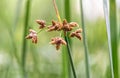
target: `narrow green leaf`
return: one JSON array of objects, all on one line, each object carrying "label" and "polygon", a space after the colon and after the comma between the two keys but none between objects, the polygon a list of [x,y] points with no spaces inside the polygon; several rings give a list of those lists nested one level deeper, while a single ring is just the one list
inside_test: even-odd
[{"label": "narrow green leaf", "polygon": [[73,74],[74,78],[78,78],[77,77],[74,65],[72,58],[71,52],[72,54],[69,41],[67,36],[65,36],[65,40],[67,44],[67,47],[68,57],[70,64]]},{"label": "narrow green leaf", "polygon": [[13,30],[14,32],[17,26],[18,21],[21,10],[21,8],[23,0],[18,0],[16,4],[16,8],[14,21],[13,28]]},{"label": "narrow green leaf", "polygon": [[113,66],[114,74],[114,78],[119,78],[118,73],[118,46],[117,33],[117,26],[116,13],[116,0],[110,0],[110,27],[111,41],[112,54]]},{"label": "narrow green leaf", "polygon": [[87,41],[86,32],[85,26],[84,17],[83,5],[81,4],[83,4],[82,1],[83,0],[80,0],[80,3],[81,7],[80,5],[81,11],[81,19],[83,32],[83,41],[85,54],[85,58],[86,72],[86,77],[89,78],[90,78],[90,73],[89,60],[89,54]]},{"label": "narrow green leaf", "polygon": [[11,37],[12,49],[11,49],[13,53],[13,54],[15,57],[18,63],[19,64],[20,64],[20,60],[18,54],[17,53],[18,51],[17,50],[16,41],[14,37],[15,35],[15,33],[14,33],[18,22],[19,16],[21,10],[20,10],[22,5],[20,4],[22,4],[22,0],[18,0],[16,4],[16,10],[14,19],[12,27],[9,29],[8,29],[10,37]]},{"label": "narrow green leaf", "polygon": [[[69,70],[68,69],[70,67],[68,63],[69,60],[68,59],[67,51],[65,46],[62,47],[62,67],[63,69],[62,69],[62,78],[69,78]],[[68,67],[69,66],[69,67]]]},{"label": "narrow green leaf", "polygon": [[[67,52],[67,48],[65,49],[64,50],[63,55],[64,53],[63,58],[63,62],[64,66],[63,67],[64,69],[63,70],[65,74],[64,75],[65,77],[63,78],[71,78],[72,77],[71,72],[70,62],[69,61],[69,57]],[[64,10],[65,18],[69,23],[70,21],[70,0],[64,0],[64,8],[65,12]],[[69,43],[71,47],[71,43],[70,39],[68,37],[68,40],[70,43]],[[64,61],[64,59],[65,59],[65,60]],[[66,71],[67,71],[67,72],[66,73]],[[67,75],[68,75],[68,76],[67,77]]]},{"label": "narrow green leaf", "polygon": [[70,0],[64,0],[65,10],[65,18],[69,23],[71,19],[71,17],[70,14],[71,16],[70,12],[71,8],[70,10]]},{"label": "narrow green leaf", "polygon": [[113,66],[112,53],[111,40],[110,26],[109,16],[108,9],[108,4],[107,0],[103,0],[103,3],[104,13],[106,21],[107,34],[108,38],[108,42],[109,54],[110,65],[111,73],[111,77],[114,78]]},{"label": "narrow green leaf", "polygon": [[25,12],[25,16],[24,29],[23,39],[22,52],[22,60],[23,74],[24,78],[26,77],[25,65],[26,59],[27,46],[27,42],[25,38],[25,37],[27,34],[28,30],[29,18],[30,12],[30,8],[31,0],[26,0],[26,5]]}]

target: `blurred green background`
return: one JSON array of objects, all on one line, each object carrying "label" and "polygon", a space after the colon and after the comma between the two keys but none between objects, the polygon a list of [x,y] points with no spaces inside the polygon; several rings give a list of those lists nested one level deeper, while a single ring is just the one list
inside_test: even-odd
[{"label": "blurred green background", "polygon": [[[25,17],[25,8],[26,0],[0,0],[0,78],[22,78],[21,70],[22,72],[22,70],[20,62],[22,58],[22,52],[23,32]],[[110,65],[109,60],[108,47],[107,34],[105,21],[103,9],[103,4],[102,0],[83,0],[84,15],[85,19],[86,33],[88,42],[89,56],[90,66],[90,70],[91,78],[109,78],[110,75],[109,70]],[[51,37],[54,37],[60,34],[54,32],[50,33],[45,31],[42,31],[38,36],[38,44],[32,44],[31,40],[27,40],[28,44],[27,48],[26,61],[26,68],[27,78],[62,78],[62,52],[60,51],[56,51],[54,46],[53,46],[49,44]],[[50,24],[52,19],[53,20],[57,20],[55,13],[55,11],[53,5],[52,0],[31,0],[30,12],[29,19],[29,28],[33,28],[34,30],[39,31],[38,26],[35,21],[38,19],[42,19],[47,21],[48,24]],[[72,47],[72,53],[76,71],[77,73],[78,78],[85,78],[86,76],[85,69],[85,65],[84,48],[83,41],[79,41],[78,39],[73,38],[72,41],[73,42]],[[71,21],[77,22],[80,26],[81,28],[81,22],[80,9],[79,0],[70,0],[71,17]],[[56,0],[61,17],[63,19],[65,18],[64,11],[64,0]],[[120,18],[120,0],[116,0],[117,6],[117,14],[118,28],[120,28],[120,22],[119,24]],[[119,46],[119,53],[120,51],[120,44]],[[120,35],[119,38],[120,40]],[[119,59],[120,62],[120,57]],[[119,55],[120,56],[120,52]]]}]

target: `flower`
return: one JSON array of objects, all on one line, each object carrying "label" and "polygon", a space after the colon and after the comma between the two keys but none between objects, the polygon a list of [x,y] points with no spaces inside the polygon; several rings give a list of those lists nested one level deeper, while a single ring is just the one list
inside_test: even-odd
[{"label": "flower", "polygon": [[40,29],[44,28],[46,25],[44,24],[46,24],[44,20],[36,20],[36,22],[40,25],[39,28]]},{"label": "flower", "polygon": [[29,29],[29,33],[26,37],[26,39],[32,39],[32,43],[35,43],[36,45],[37,41],[37,32],[32,29]]},{"label": "flower", "polygon": [[60,30],[61,24],[59,22],[53,21],[52,20],[52,25],[48,27],[48,31],[53,31],[56,30],[54,31]]},{"label": "flower", "polygon": [[63,21],[63,25],[62,29],[65,31],[71,31],[72,30],[72,26],[71,28],[69,24],[66,20]]},{"label": "flower", "polygon": [[63,24],[62,29],[66,35],[67,30],[68,31],[70,31],[74,28],[72,27],[76,27],[78,24],[75,22],[71,22],[69,23],[65,20],[63,20]]},{"label": "flower", "polygon": [[56,38],[52,38],[50,43],[53,45],[56,45],[56,50],[59,50],[61,45],[66,45],[65,39],[64,41],[63,39],[59,37],[54,37]]},{"label": "flower", "polygon": [[69,23],[70,27],[74,27],[79,26],[76,22],[71,22]]},{"label": "flower", "polygon": [[76,31],[71,33],[70,36],[71,37],[77,37],[80,41],[82,38],[82,34],[81,36],[82,30],[83,29],[80,29],[76,30]]}]

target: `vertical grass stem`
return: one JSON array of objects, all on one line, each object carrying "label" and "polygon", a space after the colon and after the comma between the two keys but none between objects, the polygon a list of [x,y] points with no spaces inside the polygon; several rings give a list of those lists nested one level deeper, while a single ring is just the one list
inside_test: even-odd
[{"label": "vertical grass stem", "polygon": [[89,60],[89,56],[88,47],[86,35],[86,31],[84,23],[84,13],[83,9],[82,0],[80,0],[81,14],[81,19],[83,32],[83,41],[85,53],[85,61],[86,65],[85,63],[86,67],[86,74],[87,78],[90,78],[90,73]]},{"label": "vertical grass stem", "polygon": [[26,60],[26,56],[27,46],[27,42],[25,38],[25,37],[27,34],[28,26],[29,20],[30,8],[31,0],[27,0],[26,2],[25,15],[24,29],[23,39],[23,43],[22,47],[23,45],[22,50],[22,62],[23,72],[24,78],[26,77],[25,64]]},{"label": "vertical grass stem", "polygon": [[74,78],[77,78],[74,66],[72,59],[70,46],[69,44],[68,37],[65,36],[65,40],[67,44],[67,48],[68,52],[67,50],[68,54],[68,55],[71,66]]}]

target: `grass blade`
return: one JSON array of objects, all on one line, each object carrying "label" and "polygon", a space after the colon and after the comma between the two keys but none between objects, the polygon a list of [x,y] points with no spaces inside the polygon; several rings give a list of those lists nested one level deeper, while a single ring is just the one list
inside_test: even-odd
[{"label": "grass blade", "polygon": [[114,74],[114,78],[119,78],[118,75],[118,46],[117,33],[117,26],[116,13],[116,0],[110,0],[110,28],[111,40],[111,44],[112,54],[113,66]]},{"label": "grass blade", "polygon": [[[64,65],[62,66],[63,69],[62,69],[62,78],[69,78],[70,75],[69,75],[69,71],[68,68],[70,68],[70,66],[69,66],[69,62],[68,62],[68,55],[67,55],[67,50],[66,50],[66,47],[65,47],[64,46],[62,47],[62,65]],[[69,67],[68,67],[69,66]]]},{"label": "grass blade", "polygon": [[84,23],[84,14],[83,9],[82,0],[80,0],[80,3],[81,7],[80,5],[81,11],[81,19],[83,32],[83,41],[85,53],[85,61],[86,65],[85,63],[86,67],[86,74],[87,78],[90,78],[90,74],[89,61],[89,56],[88,47],[86,35],[86,31]]},{"label": "grass blade", "polygon": [[[64,72],[65,73],[66,73],[67,76],[68,74],[68,78],[71,78],[72,77],[71,73],[71,69],[69,59],[69,57],[67,51],[69,50],[66,49],[63,53],[63,55],[64,53],[63,58],[66,58],[66,60],[63,59],[64,64],[63,62],[63,64],[67,67],[64,69],[63,68]],[[65,9],[64,14],[65,14],[65,18],[69,23],[70,21],[70,0],[64,0],[64,11]],[[69,43],[70,41],[69,45],[71,46],[71,40],[68,38]],[[67,70],[67,74],[65,71]],[[64,66],[62,67],[64,68]],[[66,63],[65,64],[65,62],[66,62]]]},{"label": "grass blade", "polygon": [[114,78],[113,66],[112,55],[112,50],[111,43],[111,39],[110,26],[109,16],[108,9],[108,5],[107,0],[103,0],[103,3],[104,13],[106,21],[107,34],[108,38],[108,42],[109,54],[110,65],[111,73],[111,77]]},{"label": "grass blade", "polygon": [[22,2],[22,0],[18,0],[17,2],[15,15],[14,22],[13,32],[14,31],[15,31],[18,21],[21,10]]},{"label": "grass blade", "polygon": [[23,39],[22,52],[22,60],[23,74],[24,78],[26,76],[25,69],[26,56],[27,48],[27,42],[25,38],[25,37],[27,34],[29,21],[30,8],[31,0],[27,0],[26,2],[25,15],[24,29]]},{"label": "grass blade", "polygon": [[12,45],[12,49],[11,49],[13,53],[13,54],[15,57],[18,63],[19,64],[20,64],[20,60],[18,55],[17,52],[18,52],[17,49],[16,42],[14,41],[16,41],[14,37],[15,34],[14,34],[18,21],[21,9],[22,0],[18,0],[16,6],[15,18],[14,19],[13,25],[10,30],[8,27],[9,34],[11,38],[10,37]]},{"label": "grass blade", "polygon": [[67,44],[67,49],[69,61],[71,66],[74,78],[77,78],[74,66],[72,58],[70,45],[69,41],[67,36],[65,36],[65,40]]},{"label": "grass blade", "polygon": [[65,10],[65,17],[68,22],[70,22],[71,19],[70,14],[70,0],[64,0]]}]

